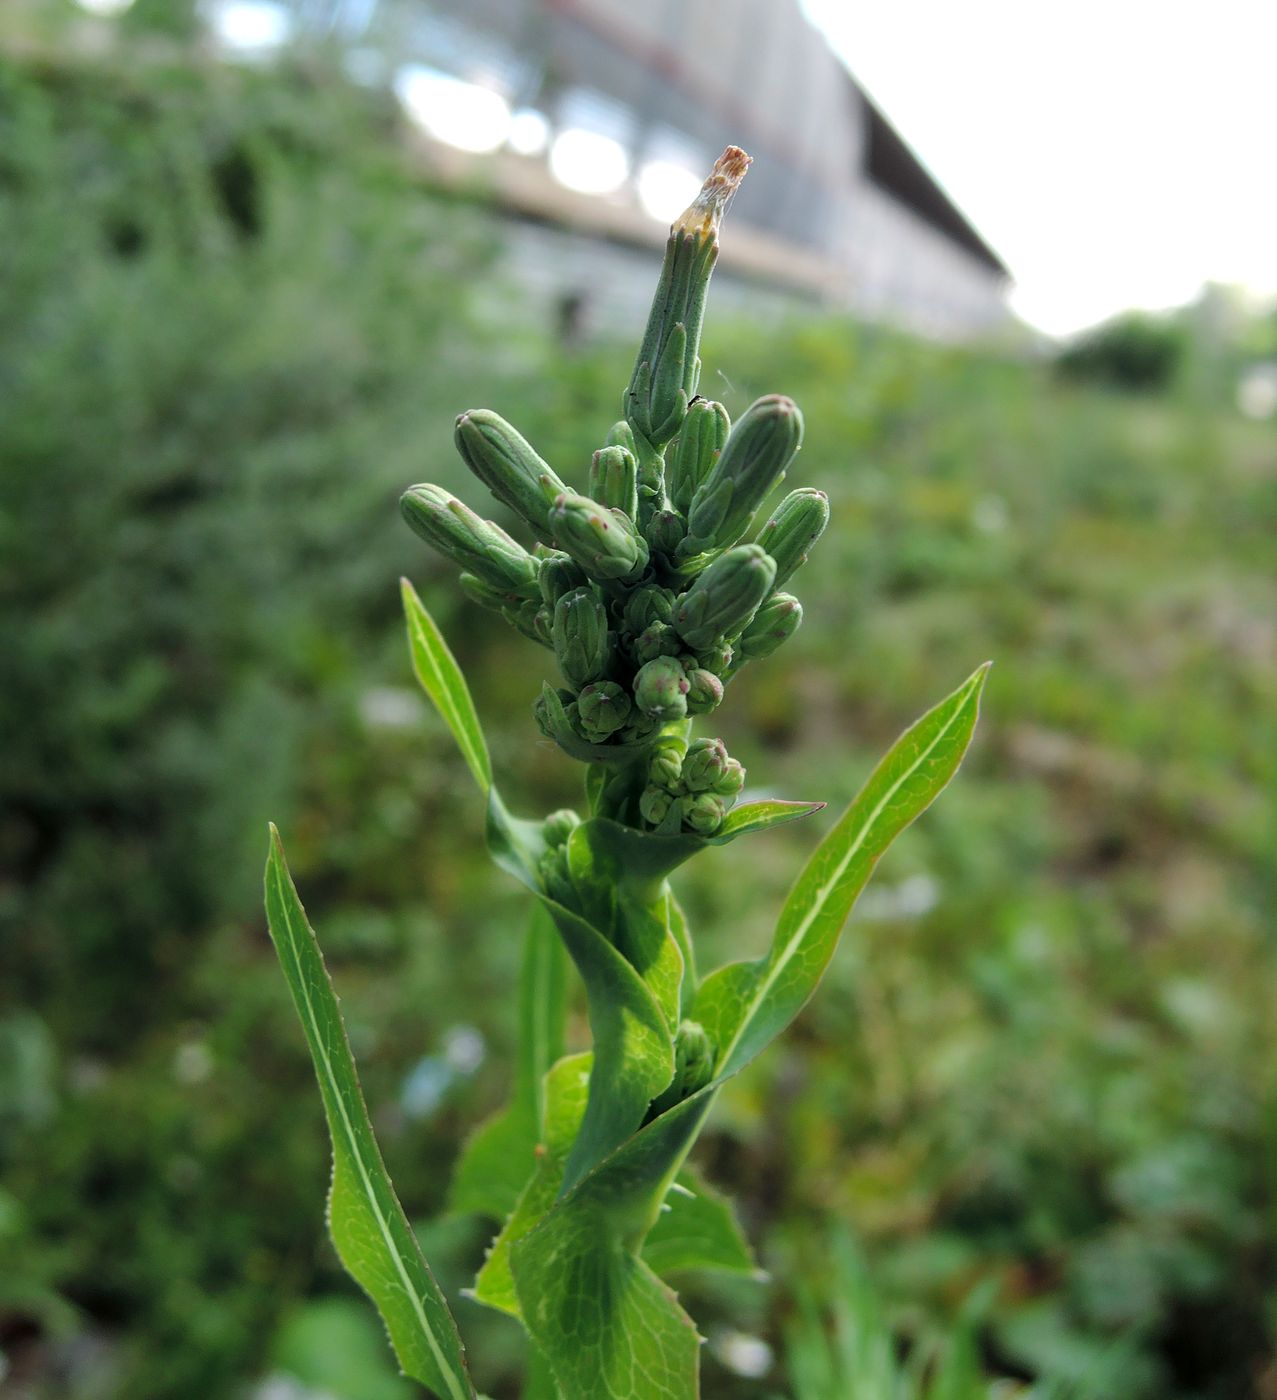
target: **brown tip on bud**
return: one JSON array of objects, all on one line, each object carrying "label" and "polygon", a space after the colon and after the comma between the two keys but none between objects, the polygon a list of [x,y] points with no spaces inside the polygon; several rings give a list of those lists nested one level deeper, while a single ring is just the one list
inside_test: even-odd
[{"label": "brown tip on bud", "polygon": [[696,198],[671,227],[671,233],[684,233],[708,237],[717,233],[730,202],[743,180],[752,158],[739,147],[729,145],[718,159]]}]

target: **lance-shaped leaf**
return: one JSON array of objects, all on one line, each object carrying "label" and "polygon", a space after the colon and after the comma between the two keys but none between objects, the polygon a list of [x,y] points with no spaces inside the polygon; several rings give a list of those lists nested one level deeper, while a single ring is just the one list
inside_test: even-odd
[{"label": "lance-shaped leaf", "polygon": [[519,983],[518,1036],[515,1086],[510,1105],[484,1123],[469,1140],[455,1169],[449,1200],[451,1210],[476,1212],[500,1221],[510,1214],[536,1166],[536,1147],[544,1131],[544,1077],[562,1053],[566,1012],[566,960],[561,940],[544,907],[536,904],[525,940]]},{"label": "lance-shaped leaf", "polygon": [[[464,679],[438,628],[408,583],[403,591],[416,672],[455,736],[482,791],[487,794],[487,840],[493,859],[541,898],[585,984],[594,1045],[596,1085],[590,1108],[569,1162],[568,1184],[589,1170],[638,1127],[652,1099],[668,1085],[673,1074],[672,1021],[645,980],[597,927],[544,894],[536,871],[544,843],[540,824],[511,817],[492,781],[487,749]],[[674,945],[660,957],[653,983],[677,1004],[681,960]]]},{"label": "lance-shaped leaf", "polygon": [[373,1134],[338,1004],[315,937],[287,870],[279,834],[272,825],[265,884],[269,928],[310,1049],[333,1145],[333,1170],[328,1213],[330,1234],[343,1264],[378,1307],[402,1370],[445,1400],[472,1400],[475,1395],[456,1325],[392,1187]]},{"label": "lance-shaped leaf", "polygon": [[764,830],[808,816],[823,809],[827,804],[823,802],[806,802],[777,799],[761,799],[735,808],[729,812],[715,835],[707,840],[708,845],[725,845],[743,835]]},{"label": "lance-shaped leaf", "polygon": [[789,1023],[812,993],[833,952],[847,915],[881,855],[895,838],[935,799],[957,770],[973,735],[987,664],[904,733],[873,772],[865,786],[801,871],[784,905],[770,952],[761,961],[730,964],[704,980],[692,1013],[718,1045],[718,1073],[723,1077],[744,1066]]},{"label": "lance-shaped leaf", "polygon": [[418,679],[448,726],[479,787],[486,795],[492,786],[491,764],[486,744],[474,705],[464,678],[440,631],[409,581],[402,578],[401,589],[407,624],[411,659]]}]

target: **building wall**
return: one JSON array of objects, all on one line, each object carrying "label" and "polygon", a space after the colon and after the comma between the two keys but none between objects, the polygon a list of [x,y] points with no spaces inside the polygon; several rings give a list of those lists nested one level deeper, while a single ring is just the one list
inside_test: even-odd
[{"label": "building wall", "polygon": [[[738,245],[758,234],[749,262],[749,273],[823,302],[950,339],[980,335],[1006,320],[1004,274],[866,176],[870,118],[862,93],[794,0],[285,0],[302,27],[342,33],[349,45],[384,54],[388,82],[403,63],[422,64],[499,91],[513,107],[538,109],[556,129],[585,126],[622,144],[636,173],[650,160],[663,160],[702,174],[726,143],[740,144],[756,158],[731,214]],[[633,186],[604,199],[634,210],[635,243],[648,243]],[[512,207],[553,220],[557,206],[550,191]],[[606,225],[613,240],[625,237],[613,207]],[[526,192],[536,171],[514,172]],[[913,162],[912,175],[932,188]],[[586,218],[572,227],[599,229]]]}]

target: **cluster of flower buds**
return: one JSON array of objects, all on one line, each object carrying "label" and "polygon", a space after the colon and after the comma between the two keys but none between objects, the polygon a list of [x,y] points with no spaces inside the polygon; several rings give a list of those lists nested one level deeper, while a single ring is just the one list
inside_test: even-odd
[{"label": "cluster of flower buds", "polygon": [[768,656],[799,628],[803,609],[783,588],[827,526],[830,508],[822,491],[795,489],[754,531],[755,519],[801,447],[803,419],[795,403],[780,394],[758,399],[733,426],[723,405],[696,397],[701,319],[722,215],[749,162],[742,152],[729,147],[691,208],[672,227],[662,275],[633,374],[623,397],[624,415],[594,455],[584,496],[567,486],[514,428],[489,410],[471,410],[457,418],[456,445],[469,470],[528,528],[536,543],[530,551],[438,486],[413,486],[402,499],[403,512],[413,529],[461,568],[466,595],[554,652],[564,685],[544,691],[535,708],[540,729],[576,758],[618,764],[637,775],[626,819],[644,831],[713,835],[743,783],[743,771],[715,738],[687,743],[688,720],[718,707],[726,684],[745,662]]},{"label": "cluster of flower buds", "polygon": [[707,836],[715,834],[743,786],[746,772],[740,763],[729,756],[720,738],[702,738],[689,742],[679,734],[666,734],[659,739],[647,763],[647,782],[638,801],[644,823],[659,834],[671,834],[685,830]]}]

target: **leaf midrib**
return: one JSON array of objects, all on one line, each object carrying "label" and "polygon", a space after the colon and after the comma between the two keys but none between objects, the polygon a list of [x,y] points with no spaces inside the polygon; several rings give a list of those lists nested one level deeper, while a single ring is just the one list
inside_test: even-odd
[{"label": "leaf midrib", "polygon": [[796,949],[822,911],[825,902],[859,852],[884,809],[904,784],[921,766],[947,735],[965,708],[971,688],[976,687],[983,672],[979,672],[969,683],[953,714],[931,742],[887,791],[862,826],[859,834],[831,876],[819,889],[810,911],[803,918],[788,942],[780,959],[775,962],[760,983],[719,1062],[721,1067],[726,1067],[763,1001],[794,955]]},{"label": "leaf midrib", "polygon": [[467,1392],[458,1382],[455,1373],[440,1349],[417,1292],[404,1266],[400,1253],[381,1208],[360,1152],[358,1144],[316,1015],[297,953],[297,933],[294,918],[283,895],[282,877],[276,859],[274,878],[277,900],[283,910],[292,948],[292,955],[304,991],[303,1002],[318,1053],[322,1060],[324,1073],[337,1104],[349,1152],[355,1163],[388,1253],[394,1261],[402,1286],[432,1353],[440,1373],[448,1384],[451,1394],[459,1400],[467,1400]]}]

